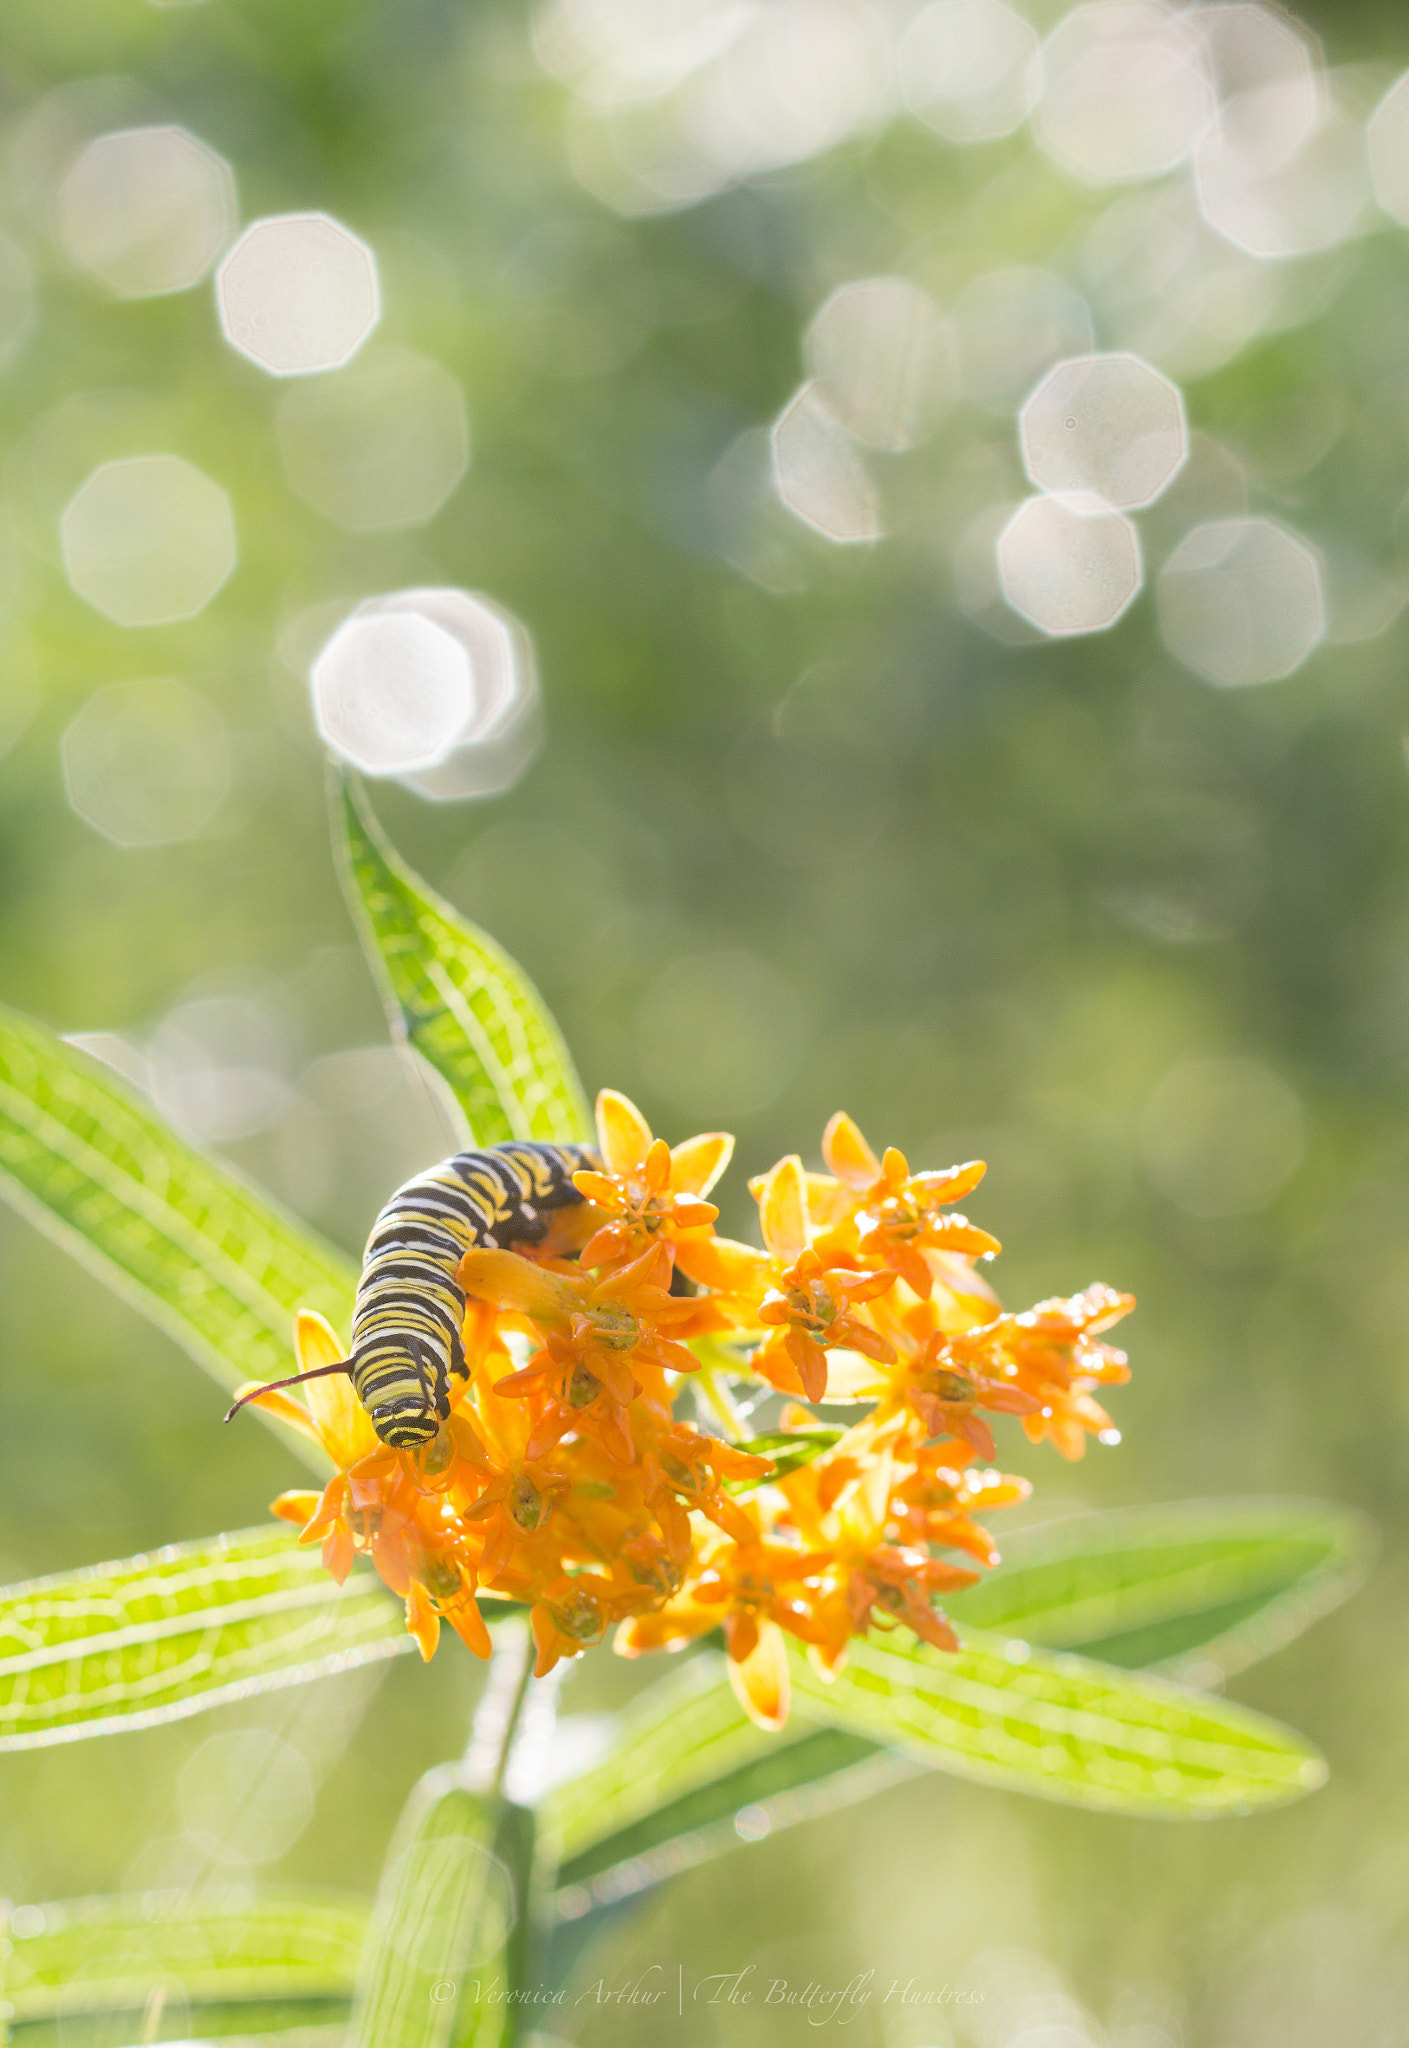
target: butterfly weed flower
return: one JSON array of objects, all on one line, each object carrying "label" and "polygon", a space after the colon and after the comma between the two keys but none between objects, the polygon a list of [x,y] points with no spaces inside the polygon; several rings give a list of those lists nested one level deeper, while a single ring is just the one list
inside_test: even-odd
[{"label": "butterfly weed flower", "polygon": [[582,1249],[583,1264],[594,1266],[632,1260],[656,1242],[670,1243],[682,1233],[706,1229],[717,1219],[718,1209],[704,1199],[728,1164],[735,1140],[726,1133],[702,1134],[672,1149],[654,1135],[634,1104],[614,1090],[603,1090],[597,1099],[596,1120],[603,1170],[585,1170],[573,1175],[577,1191],[607,1219]]},{"label": "butterfly weed flower", "polygon": [[[301,1401],[272,1388],[254,1398],[319,1442],[335,1469],[323,1492],[291,1491],[274,1504],[341,1580],[362,1556],[405,1603],[408,1628],[428,1658],[445,1623],[482,1657],[490,1648],[480,1602],[510,1599],[529,1607],[540,1674],[610,1638],[626,1656],[671,1649],[720,1633],[741,1705],[762,1727],[779,1728],[788,1714],[788,1638],[803,1646],[823,1675],[839,1670],[853,1638],[903,1628],[941,1651],[959,1646],[940,1602],[999,1559],[986,1517],[1029,1497],[1029,1479],[997,1469],[996,1427],[1071,1457],[1115,1433],[1094,1392],[1128,1378],[1125,1356],[1103,1340],[1134,1303],[1105,1285],[1008,1313],[979,1269],[1000,1247],[953,1207],[980,1184],[982,1163],[915,1172],[896,1147],[877,1154],[847,1115],[827,1124],[819,1172],[791,1154],[754,1183],[759,1242],[720,1238],[710,1194],[733,1149],[726,1133],[707,1133],[670,1149],[624,1095],[604,1090],[597,1103],[599,1163],[572,1176],[580,1200],[537,1245],[472,1247],[455,1273],[464,1294],[463,1359],[433,1439],[401,1450],[381,1442],[344,1376],[309,1380]],[[299,1369],[330,1367],[346,1356],[329,1325],[305,1310],[295,1326]],[[758,1445],[725,1439],[720,1418],[768,1403]],[[817,1405],[840,1400],[863,1410],[841,1434],[818,1430]]]}]

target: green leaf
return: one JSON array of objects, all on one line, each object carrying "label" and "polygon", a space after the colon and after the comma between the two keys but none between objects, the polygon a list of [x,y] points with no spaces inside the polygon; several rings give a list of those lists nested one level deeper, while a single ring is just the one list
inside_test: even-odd
[{"label": "green leaf", "polygon": [[539,1808],[540,1832],[559,1866],[569,1865],[593,1844],[621,1833],[655,1811],[767,1753],[778,1742],[746,1719],[728,1683],[722,1656],[695,1656],[637,1697],[623,1716],[611,1752],[587,1772],[552,1791]]},{"label": "green leaf", "polygon": [[1034,1650],[1020,1642],[970,1636],[956,1656],[896,1637],[884,1645],[872,1638],[852,1644],[845,1669],[828,1684],[800,1654],[793,1659],[795,1697],[808,1716],[900,1748],[932,1766],[1000,1787],[1094,1808],[1175,1818],[1247,1813],[1301,1796],[1324,1782],[1327,1767],[1314,1749],[1295,1733],[1256,1713],[1146,1675],[1133,1675],[1094,1661]]},{"label": "green leaf", "polygon": [[331,2000],[344,2003],[350,1998],[368,1921],[368,1904],[345,1895],[286,1886],[76,1900],[16,1909],[8,1931],[12,1948],[0,1971],[3,1992],[17,2022],[33,2022],[102,2013],[141,2012],[154,1987],[164,1986],[191,2004]]},{"label": "green leaf", "polygon": [[446,1082],[465,1118],[474,1143],[485,1146],[515,1138],[565,1143],[591,1139],[593,1127],[583,1092],[560,1031],[534,987],[497,943],[463,919],[403,863],[388,843],[360,790],[341,785],[342,848],[348,899],[397,1035],[404,1037]]},{"label": "green leaf", "polygon": [[503,1996],[511,1981],[510,1945],[527,1896],[527,1867],[532,1855],[531,1816],[472,1782],[464,1765],[445,1765],[426,1774],[413,1791],[388,1858],[359,1978],[347,2048],[495,2048],[509,2037],[511,2011]]},{"label": "green leaf", "polygon": [[[178,1342],[229,1392],[247,1379],[272,1379],[293,1370],[292,1319],[297,1307],[311,1305],[345,1328],[357,1277],[350,1263],[227,1169],[188,1146],[106,1069],[32,1021],[0,1008],[0,1194]],[[327,1470],[316,1448],[286,1425],[275,1424],[285,1439],[313,1469]]]},{"label": "green leaf", "polygon": [[840,1428],[823,1428],[769,1432],[737,1443],[734,1448],[746,1452],[769,1457],[773,1460],[774,1472],[759,1480],[747,1480],[728,1483],[725,1490],[737,1494],[753,1490],[759,1485],[768,1484],[801,1468],[838,1442],[844,1432]]},{"label": "green leaf", "polygon": [[1230,1500],[1191,1503],[1082,1516],[1014,1536],[1004,1544],[1004,1564],[979,1584],[946,1597],[945,1608],[963,1633],[973,1626],[1053,1648],[1075,1650],[1125,1668],[1151,1666],[1206,1684],[1237,1671],[1280,1647],[1355,1590],[1373,1554],[1373,1532],[1363,1516],[1318,1502]]},{"label": "green leaf", "polygon": [[183,1717],[234,1698],[288,1685],[404,1652],[411,1647],[399,1604],[368,1574],[355,1574],[340,1588],[325,1572],[317,1548],[299,1546],[289,1526],[276,1523],[0,1591],[0,1751],[42,1746]]},{"label": "green leaf", "polygon": [[886,1753],[877,1742],[794,1715],[781,1735],[768,1735],[745,1717],[729,1684],[724,1657],[705,1651],[637,1697],[621,1720],[610,1754],[590,1770],[549,1794],[539,1811],[540,1834],[557,1866],[559,1911],[574,1916],[643,1888],[739,1843],[735,1816],[749,1808],[746,1827],[768,1832],[848,1802],[921,1768],[914,1760]]}]

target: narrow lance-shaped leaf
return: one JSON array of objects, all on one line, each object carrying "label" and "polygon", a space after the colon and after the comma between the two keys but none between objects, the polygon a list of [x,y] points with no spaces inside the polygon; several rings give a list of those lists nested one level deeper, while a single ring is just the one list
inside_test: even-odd
[{"label": "narrow lance-shaped leaf", "polygon": [[771,1458],[773,1469],[763,1479],[728,1482],[726,1490],[737,1495],[752,1491],[762,1484],[769,1484],[803,1467],[839,1441],[843,1433],[840,1428],[818,1428],[790,1431],[774,1431],[740,1441],[735,1447],[742,1451]]},{"label": "narrow lance-shaped leaf", "polygon": [[[1275,1647],[1352,1587],[1368,1553],[1362,1518],[1319,1503],[1212,1502],[1087,1516],[1010,1540],[1007,1563],[990,1578],[946,1601],[964,1624],[993,1615],[1005,1631],[1065,1647],[1110,1640],[1113,1622],[1141,1631],[1150,1647],[1164,1647],[1174,1629],[1185,1659],[1232,1670]],[[707,1652],[641,1695],[624,1718],[608,1756],[548,1797],[542,1819],[563,1860],[560,1875],[566,1910],[578,1912],[634,1891],[729,1845],[739,1808],[749,1808],[745,1831],[777,1827],[865,1793],[877,1772],[898,1775],[926,1768],[913,1748],[904,1756],[851,1729],[824,1729],[796,1710],[781,1737],[762,1737],[737,1707],[718,1658]],[[951,1767],[947,1759],[930,1755],[930,1766]]]},{"label": "narrow lance-shaped leaf", "polygon": [[359,1979],[347,2048],[499,2048],[511,2038],[508,1951],[527,1892],[527,1866],[532,1854],[531,1817],[496,1794],[481,1788],[461,1764],[438,1767],[421,1779],[408,1801],[385,1869]]},{"label": "narrow lance-shaped leaf", "polygon": [[[357,1276],[348,1261],[233,1173],[184,1143],[114,1075],[28,1018],[0,1008],[0,1194],[178,1342],[228,1391],[247,1379],[272,1379],[293,1369],[291,1330],[295,1309],[308,1304],[345,1329]],[[322,1472],[327,1464],[299,1434],[275,1424],[297,1455]]]},{"label": "narrow lance-shaped leaf", "polygon": [[793,1715],[782,1734],[766,1734],[746,1717],[733,1694],[723,1657],[706,1650],[646,1690],[623,1715],[607,1757],[549,1794],[538,1814],[547,1858],[556,1861],[559,1911],[572,1917],[641,1889],[740,1842],[734,1823],[741,1809],[749,1809],[744,1829],[771,1830],[839,1806],[926,1767],[887,1751],[876,1741]]},{"label": "narrow lance-shaped leaf", "polygon": [[374,1578],[358,1573],[340,1587],[325,1572],[317,1549],[298,1546],[287,1526],[274,1524],[0,1591],[0,1750],[36,1747],[179,1718],[248,1694],[285,1686],[404,1652],[411,1647],[401,1607]]},{"label": "narrow lance-shaped leaf", "polygon": [[1298,1797],[1325,1781],[1325,1763],[1304,1739],[1265,1717],[1223,1701],[1085,1659],[1036,1651],[1017,1641],[970,1636],[956,1656],[914,1642],[903,1648],[869,1639],[853,1644],[844,1670],[829,1684],[800,1656],[793,1658],[795,1696],[808,1715],[905,1750],[934,1767],[1011,1790],[1090,1807],[1172,1818],[1246,1813]]},{"label": "narrow lance-shaped leaf", "polygon": [[[1319,1504],[1227,1502],[1092,1515],[1011,1540],[1003,1568],[945,1603],[964,1627],[991,1616],[1004,1632],[1065,1648],[1110,1641],[1116,1623],[1157,1651],[1177,1639],[1186,1660],[1234,1670],[1278,1645],[1352,1587],[1368,1551],[1362,1519]],[[591,1885],[594,1903],[649,1883],[721,1847],[740,1807],[759,1806],[748,1825],[773,1827],[844,1800],[869,1784],[887,1734],[822,1729],[796,1710],[781,1738],[765,1738],[744,1718],[723,1678],[723,1661],[705,1654],[637,1698],[607,1758],[551,1795],[542,1815],[563,1859],[564,1886]],[[902,1762],[893,1750],[884,1765],[899,1772]],[[945,1758],[930,1755],[930,1766],[952,1767]],[[907,1769],[923,1768],[912,1749]]]},{"label": "narrow lance-shaped leaf", "polygon": [[1277,1649],[1355,1590],[1373,1553],[1373,1533],[1363,1516],[1322,1502],[1230,1500],[1187,1503],[1086,1515],[1016,1535],[1004,1542],[1004,1564],[982,1582],[948,1597],[945,1606],[957,1624],[1015,1636],[1046,1647],[1077,1651],[1126,1668],[1157,1666],[1176,1676],[1229,1675]]},{"label": "narrow lance-shaped leaf", "polygon": [[[272,1885],[253,1892],[248,1888],[77,1900],[18,1908],[9,1919],[9,1953],[0,1964],[0,1985],[14,2020],[20,2023],[142,2011],[154,1986],[175,1984],[190,2005],[346,2001],[351,1997],[368,1920],[368,1905],[350,1896]],[[130,2025],[114,2039],[135,2039],[136,2025]]]},{"label": "narrow lance-shaped leaf", "polygon": [[729,1686],[722,1657],[696,1655],[640,1695],[624,1715],[610,1753],[587,1772],[550,1792],[539,1810],[540,1833],[551,1856],[561,1866],[568,1866],[594,1844],[618,1835],[701,1786],[720,1779],[776,1749],[787,1737],[772,1737],[746,1718]]},{"label": "narrow lance-shaped leaf", "polygon": [[[551,1795],[540,1814],[548,1842],[565,1853],[556,1873],[558,1915],[572,1921],[597,1906],[612,1904],[731,1848],[844,1805],[928,1768],[863,1736],[793,1715],[782,1733],[768,1736],[747,1720],[731,1691],[723,1657],[707,1651],[693,1659],[684,1673],[662,1680],[639,1698],[623,1721],[607,1759]],[[645,1776],[638,1787],[631,1774],[639,1765]]]},{"label": "narrow lance-shaped leaf", "polygon": [[447,1083],[478,1145],[523,1138],[564,1143],[590,1139],[593,1127],[583,1092],[561,1033],[538,993],[506,953],[423,883],[390,847],[360,791],[334,784],[349,900],[394,1027]]}]

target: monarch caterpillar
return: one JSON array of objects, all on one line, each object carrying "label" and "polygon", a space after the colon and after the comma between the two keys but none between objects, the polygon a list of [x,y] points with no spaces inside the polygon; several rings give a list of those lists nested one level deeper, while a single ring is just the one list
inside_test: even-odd
[{"label": "monarch caterpillar", "polygon": [[[400,1187],[381,1210],[369,1235],[354,1307],[350,1358],[270,1385],[284,1386],[325,1373],[346,1372],[381,1441],[400,1450],[431,1441],[449,1412],[449,1375],[469,1376],[460,1336],[466,1299],[454,1276],[464,1252],[474,1247],[503,1248],[540,1242],[549,1230],[553,1212],[583,1202],[571,1178],[576,1171],[601,1168],[597,1152],[588,1145],[561,1146],[540,1142],[512,1142],[455,1155]],[[236,1401],[226,1420],[259,1391],[258,1387]]]}]

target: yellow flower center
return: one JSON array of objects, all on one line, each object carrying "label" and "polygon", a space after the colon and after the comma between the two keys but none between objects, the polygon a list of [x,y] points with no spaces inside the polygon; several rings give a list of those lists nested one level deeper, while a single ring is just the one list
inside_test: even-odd
[{"label": "yellow flower center", "polygon": [[663,1451],[659,1453],[662,1469],[676,1490],[693,1497],[699,1490],[699,1476],[692,1467],[669,1451]]},{"label": "yellow flower center", "polygon": [[637,1318],[617,1304],[603,1304],[592,1311],[592,1318],[596,1328],[597,1340],[607,1349],[626,1351],[634,1349],[640,1339],[641,1326]]},{"label": "yellow flower center", "polygon": [[669,1598],[678,1592],[684,1580],[683,1567],[675,1562],[668,1554],[661,1552],[647,1561],[634,1557],[627,1557],[628,1569],[632,1578],[637,1584],[652,1588]]},{"label": "yellow flower center", "polygon": [[974,1382],[966,1375],[949,1369],[937,1368],[925,1375],[922,1383],[924,1390],[947,1402],[967,1402],[972,1400],[976,1391]]},{"label": "yellow flower center", "polygon": [[449,1560],[442,1557],[427,1557],[423,1569],[424,1582],[433,1599],[441,1603],[447,1603],[459,1598],[464,1590],[460,1570]]},{"label": "yellow flower center", "polygon": [[587,1592],[576,1592],[563,1602],[544,1603],[556,1627],[572,1640],[585,1643],[593,1641],[601,1634],[603,1626],[601,1612],[595,1600]]},{"label": "yellow flower center", "polygon": [[838,1314],[838,1305],[827,1288],[819,1282],[811,1281],[802,1286],[795,1286],[787,1290],[786,1299],[792,1319],[805,1325],[815,1336],[828,1329]]},{"label": "yellow flower center", "polygon": [[588,1370],[580,1364],[575,1367],[567,1388],[567,1398],[570,1406],[578,1410],[585,1409],[594,1402],[602,1390],[602,1383]]},{"label": "yellow flower center", "polygon": [[520,1474],[515,1483],[509,1499],[509,1513],[518,1527],[527,1533],[535,1532],[547,1518],[548,1508],[544,1497],[532,1480],[525,1474]]}]

